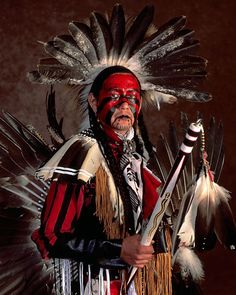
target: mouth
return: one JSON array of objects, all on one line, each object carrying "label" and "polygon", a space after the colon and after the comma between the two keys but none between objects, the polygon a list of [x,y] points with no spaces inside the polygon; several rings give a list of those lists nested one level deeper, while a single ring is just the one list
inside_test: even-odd
[{"label": "mouth", "polygon": [[126,115],[121,115],[117,117],[116,120],[131,120],[130,116]]},{"label": "mouth", "polygon": [[132,116],[131,116],[127,114],[119,114],[119,115],[112,119],[111,121],[111,125],[114,130],[123,131],[121,132],[126,131],[133,125],[133,121]]}]

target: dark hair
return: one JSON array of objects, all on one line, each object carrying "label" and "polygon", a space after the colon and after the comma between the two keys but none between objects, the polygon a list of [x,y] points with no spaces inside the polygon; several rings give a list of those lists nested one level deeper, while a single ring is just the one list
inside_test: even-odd
[{"label": "dark hair", "polygon": [[92,94],[96,97],[98,97],[99,93],[100,90],[104,81],[111,75],[115,73],[128,73],[134,76],[137,80],[140,86],[140,83],[138,79],[134,74],[133,72],[126,68],[122,66],[111,66],[113,67],[109,67],[100,72],[96,78],[95,79],[91,87],[90,93],[94,93]]},{"label": "dark hair", "polygon": [[[108,143],[105,135],[95,115],[90,106],[89,107],[89,111],[90,125],[99,144],[104,157],[113,176],[116,185],[120,193],[123,202],[125,214],[124,213],[126,231],[130,234],[135,234],[134,223],[134,218],[132,213],[132,207],[128,189],[122,172],[119,164],[119,160],[115,158],[111,149]],[[140,86],[139,81],[135,75],[128,69],[124,67],[120,66],[112,66],[102,71],[95,79],[92,85],[90,92],[97,98],[104,81],[111,75],[115,73],[128,73],[134,76],[137,80]],[[137,126],[134,128],[135,132],[134,140],[136,144],[136,150],[139,154],[143,156],[144,150],[144,145],[151,157],[152,151],[152,145],[149,140],[146,128],[144,124],[143,118],[140,112],[140,122],[138,122],[141,133],[141,138],[137,134],[136,130]],[[141,139],[143,136],[143,143]]]},{"label": "dark hair", "polygon": [[125,220],[125,225],[126,231],[130,234],[135,234],[134,227],[134,218],[132,213],[131,215],[132,209],[131,201],[128,189],[122,172],[119,164],[119,160],[115,158],[111,149],[109,145],[103,130],[90,106],[89,108],[90,125],[95,137],[97,140],[101,151],[105,159],[113,177],[114,181],[122,199],[125,213],[124,216]]}]

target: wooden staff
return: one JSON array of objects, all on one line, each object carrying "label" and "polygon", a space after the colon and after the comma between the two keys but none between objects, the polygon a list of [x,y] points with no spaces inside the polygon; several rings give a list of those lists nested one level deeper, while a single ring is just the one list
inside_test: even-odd
[{"label": "wooden staff", "polygon": [[[141,244],[146,246],[151,244],[154,235],[157,230],[170,201],[171,196],[181,173],[183,170],[189,155],[191,153],[195,143],[202,128],[201,120],[196,121],[198,122],[191,123],[186,134],[183,142],[178,152],[177,156],[164,185],[160,195],[157,201],[152,214],[146,227],[142,235]],[[131,267],[127,284],[130,284],[137,270],[137,267]]]}]

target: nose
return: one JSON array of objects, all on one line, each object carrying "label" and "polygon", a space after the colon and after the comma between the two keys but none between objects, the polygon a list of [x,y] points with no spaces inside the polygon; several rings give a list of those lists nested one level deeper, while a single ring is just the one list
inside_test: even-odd
[{"label": "nose", "polygon": [[128,102],[124,101],[120,104],[119,109],[125,110],[129,109],[129,105]]}]

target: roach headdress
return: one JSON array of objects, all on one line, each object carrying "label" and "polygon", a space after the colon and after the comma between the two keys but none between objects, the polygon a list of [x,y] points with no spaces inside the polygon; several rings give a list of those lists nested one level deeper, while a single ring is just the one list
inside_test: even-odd
[{"label": "roach headdress", "polygon": [[174,103],[179,97],[188,101],[203,102],[212,99],[208,93],[197,91],[196,87],[199,81],[206,76],[206,60],[192,53],[200,43],[193,38],[194,32],[185,28],[186,20],[184,16],[176,17],[156,30],[153,24],[154,7],[148,5],[135,17],[126,17],[121,5],[116,4],[113,9],[110,18],[97,12],[92,12],[88,22],[70,22],[68,29],[70,34],[56,36],[53,40],[43,44],[45,51],[53,57],[41,59],[36,71],[29,72],[28,76],[31,81],[46,84],[62,83],[71,86],[76,89],[76,96],[82,111],[87,111],[87,97],[94,80],[100,72],[109,67],[120,66],[127,68],[138,78],[143,92],[143,104],[159,108],[161,102]]}]

